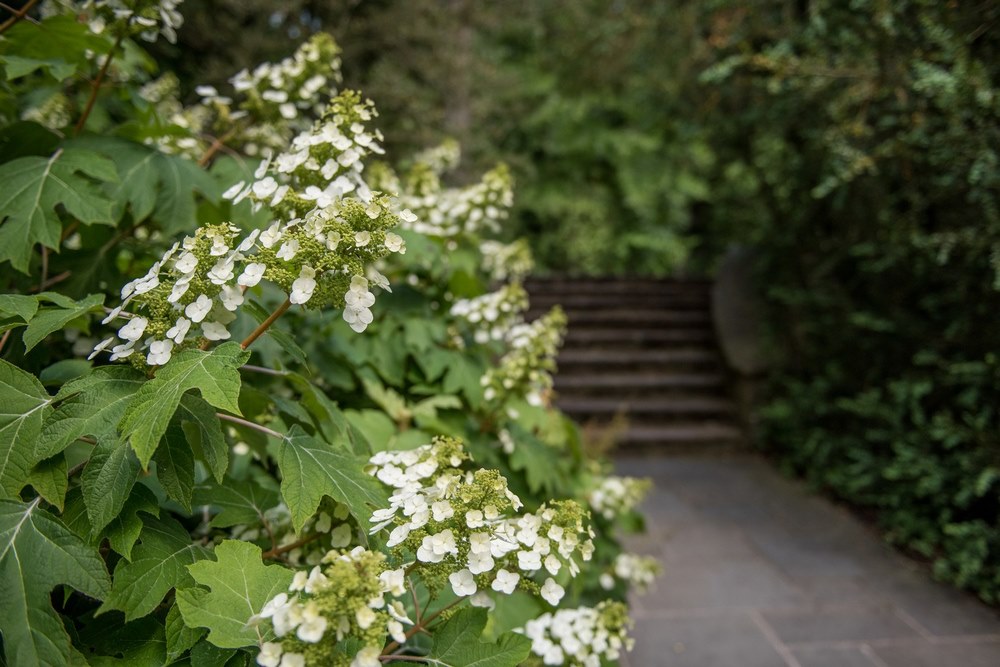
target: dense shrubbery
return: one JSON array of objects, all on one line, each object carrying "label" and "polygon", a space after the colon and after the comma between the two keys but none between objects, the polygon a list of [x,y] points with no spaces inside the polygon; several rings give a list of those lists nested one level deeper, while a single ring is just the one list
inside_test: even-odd
[{"label": "dense shrubbery", "polygon": [[491,241],[511,207],[511,178],[502,165],[463,189],[443,187],[440,177],[458,161],[457,145],[447,144],[417,156],[399,173],[372,158],[383,153],[373,106],[352,90],[337,92],[339,47],[319,34],[286,60],[238,73],[224,89],[198,87],[196,104],[182,105],[175,76],[160,73],[140,45],[180,27],[174,2],[153,0],[41,3],[39,21],[8,21],[0,29],[0,261],[5,268],[0,306],[0,630],[3,664],[143,664],[378,665],[397,657],[430,664],[604,664],[628,647],[626,590],[648,583],[656,563],[621,551],[613,531],[619,521],[635,527],[642,483],[613,477],[582,445],[575,425],[547,403],[554,357],[566,322],[558,309],[529,324],[521,280],[533,267],[525,244]]},{"label": "dense shrubbery", "polygon": [[719,97],[714,145],[722,149],[705,242],[718,249],[720,241],[737,239],[757,248],[760,282],[769,303],[775,348],[783,350],[772,378],[772,401],[763,409],[760,442],[794,469],[843,498],[874,510],[889,539],[933,560],[935,573],[995,603],[1000,601],[1000,363],[995,333],[1000,319],[1000,106],[995,28],[997,9],[918,0],[899,2],[811,2],[801,15],[759,14],[752,16],[735,7],[717,15],[718,62],[702,75]]}]

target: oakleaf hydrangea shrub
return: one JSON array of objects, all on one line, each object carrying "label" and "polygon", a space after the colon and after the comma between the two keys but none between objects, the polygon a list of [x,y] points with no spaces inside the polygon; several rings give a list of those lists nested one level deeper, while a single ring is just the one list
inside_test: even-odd
[{"label": "oakleaf hydrangea shrub", "polygon": [[183,108],[170,72],[151,78],[137,41],[171,36],[180,25],[176,2],[46,2],[37,21],[17,20],[0,27],[0,133],[10,150],[0,156],[0,180],[18,185],[0,195],[0,261],[10,264],[0,301],[0,536],[0,567],[15,584],[0,611],[5,661],[17,665],[121,662],[127,664],[377,665],[394,660],[442,664],[571,664],[614,662],[629,645],[626,593],[650,582],[657,566],[620,550],[615,527],[636,528],[643,483],[607,476],[609,465],[589,453],[574,424],[550,405],[551,377],[566,322],[558,308],[531,323],[523,280],[533,264],[527,244],[496,240],[514,197],[510,174],[502,164],[465,188],[446,185],[460,155],[457,143],[427,150],[397,174],[382,156],[374,105],[355,91],[339,90],[339,49],[329,37],[315,36],[287,60],[236,74],[228,91],[200,89],[201,102]]}]

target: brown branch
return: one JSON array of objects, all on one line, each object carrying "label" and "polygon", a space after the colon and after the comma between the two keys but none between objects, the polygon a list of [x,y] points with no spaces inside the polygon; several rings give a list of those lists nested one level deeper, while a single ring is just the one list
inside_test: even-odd
[{"label": "brown branch", "polygon": [[125,34],[123,30],[108,53],[102,66],[92,85],[91,93],[83,113],[77,123],[74,129],[74,136],[79,135],[83,128],[94,106],[98,94],[115,53],[123,41]]},{"label": "brown branch", "polygon": [[239,368],[246,371],[281,377],[287,376],[289,372],[249,364],[245,364]]},{"label": "brown branch", "polygon": [[10,336],[12,331],[13,330],[9,329],[0,336],[0,350],[1,352]]},{"label": "brown branch", "polygon": [[39,0],[28,0],[20,10],[11,10],[13,15],[1,24],[0,25],[0,35],[19,21],[25,18],[27,14],[38,1]]},{"label": "brown branch", "polygon": [[286,298],[285,302],[280,305],[274,312],[241,342],[241,348],[246,349],[258,338],[285,312],[292,306],[290,299]]},{"label": "brown branch", "polygon": [[[405,638],[408,640],[419,632],[426,632],[428,625],[443,613],[468,599],[464,597],[460,597],[432,614],[424,618],[418,622],[405,634]],[[390,654],[401,646],[400,642],[392,641],[383,650],[381,655],[384,656]]]},{"label": "brown branch", "polygon": [[222,137],[217,137],[213,138],[213,142],[199,160],[197,164],[201,167],[207,166],[216,153],[225,147],[225,142],[234,136],[236,130],[234,129],[224,134]]},{"label": "brown branch", "polygon": [[73,220],[70,224],[65,227],[60,237],[60,243],[64,242],[65,240],[77,230],[80,224],[78,220]]},{"label": "brown branch", "polygon": [[72,271],[67,270],[50,278],[43,283],[30,289],[29,292],[40,292],[68,278],[72,275]]},{"label": "brown branch", "polygon": [[271,559],[310,543],[322,537],[324,533],[317,533],[300,539],[292,543],[277,548],[273,548],[263,553],[262,558],[267,559]]},{"label": "brown branch", "polygon": [[216,417],[222,420],[241,425],[277,439],[286,439],[285,435],[261,425],[235,416],[217,412]]}]

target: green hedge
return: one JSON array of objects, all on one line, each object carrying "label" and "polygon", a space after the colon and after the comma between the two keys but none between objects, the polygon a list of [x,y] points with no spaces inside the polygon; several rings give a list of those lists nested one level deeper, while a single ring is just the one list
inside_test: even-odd
[{"label": "green hedge", "polygon": [[705,250],[735,239],[756,247],[778,362],[770,379],[770,403],[761,411],[760,443],[790,468],[854,504],[873,509],[889,540],[932,560],[935,573],[993,603],[1000,601],[1000,375],[996,351],[1000,308],[1000,169],[1000,92],[997,88],[996,36],[986,28],[997,12],[919,0],[810,3],[801,14],[785,12],[775,25],[738,16],[721,40],[719,58],[702,76],[720,97],[713,144],[727,152],[717,176],[710,222],[703,235]]}]

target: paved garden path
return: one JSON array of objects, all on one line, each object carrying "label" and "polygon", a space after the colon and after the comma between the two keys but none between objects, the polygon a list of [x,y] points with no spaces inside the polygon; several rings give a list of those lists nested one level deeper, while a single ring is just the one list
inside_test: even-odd
[{"label": "paved garden path", "polygon": [[695,458],[620,456],[617,467],[622,474],[653,477],[655,484],[644,505],[648,521],[648,534],[627,540],[634,551],[659,556],[665,571],[651,591],[634,599],[636,646],[625,667],[1000,667],[1000,615],[969,596],[932,581],[927,569],[894,552],[869,528],[840,507],[809,493],[801,484],[785,479],[760,458],[748,454],[727,457]]}]

